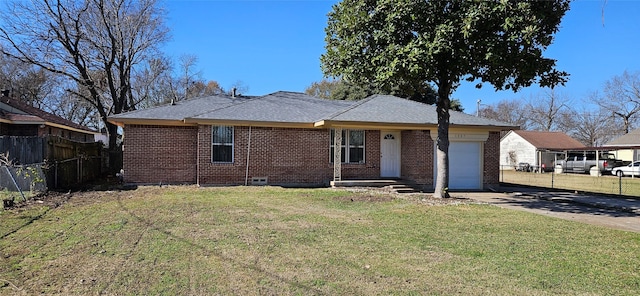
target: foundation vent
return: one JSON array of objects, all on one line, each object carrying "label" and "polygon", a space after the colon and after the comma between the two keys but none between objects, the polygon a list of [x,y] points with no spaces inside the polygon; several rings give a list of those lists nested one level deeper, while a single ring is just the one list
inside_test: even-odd
[{"label": "foundation vent", "polygon": [[268,178],[266,177],[252,177],[251,180],[251,185],[267,185],[268,181]]}]

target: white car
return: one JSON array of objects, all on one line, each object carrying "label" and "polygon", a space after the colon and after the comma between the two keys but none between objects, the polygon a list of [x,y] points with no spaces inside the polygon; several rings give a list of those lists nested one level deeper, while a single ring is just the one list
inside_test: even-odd
[{"label": "white car", "polygon": [[640,176],[640,161],[636,161],[626,166],[618,167],[614,167],[611,172],[612,175],[623,176],[629,176],[633,175],[636,176]]}]

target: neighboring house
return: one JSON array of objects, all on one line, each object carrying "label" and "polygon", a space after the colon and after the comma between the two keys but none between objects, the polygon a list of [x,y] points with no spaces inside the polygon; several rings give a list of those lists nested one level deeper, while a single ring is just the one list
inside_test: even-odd
[{"label": "neighboring house", "polygon": [[636,129],[631,131],[627,134],[620,137],[602,146],[605,147],[611,147],[612,151],[611,152],[615,154],[617,159],[630,162],[640,160],[640,129]]},{"label": "neighboring house", "polygon": [[535,168],[544,168],[544,170],[549,171],[553,169],[553,164],[556,159],[565,159],[565,153],[561,151],[584,148],[583,144],[567,135],[561,132],[530,131],[520,130],[510,130],[500,141],[500,165],[502,169],[512,169],[520,163],[527,163]]},{"label": "neighboring house", "polygon": [[[302,93],[278,92],[269,95],[254,97],[213,96],[182,101],[168,105],[110,116],[110,121],[123,127],[124,181],[130,183],[190,183],[204,185],[239,185],[256,184],[310,186],[327,185],[331,182],[389,178],[398,178],[429,188],[433,188],[436,167],[435,142],[437,135],[437,114],[434,106],[386,95],[374,95],[360,101],[340,101],[319,99]],[[515,128],[505,123],[451,111],[449,133],[450,189],[479,189],[499,183],[499,151],[500,131]]]},{"label": "neighboring house", "polygon": [[94,142],[94,136],[100,133],[86,127],[29,105],[16,99],[8,97],[8,92],[3,91],[0,100],[0,136],[28,136],[41,137],[49,135],[59,136],[63,138],[78,142]]}]

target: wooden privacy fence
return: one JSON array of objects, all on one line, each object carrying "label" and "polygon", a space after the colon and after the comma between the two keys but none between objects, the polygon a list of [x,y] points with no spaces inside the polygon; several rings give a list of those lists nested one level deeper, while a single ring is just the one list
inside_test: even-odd
[{"label": "wooden privacy fence", "polygon": [[4,153],[11,160],[16,164],[28,164],[41,163],[44,161],[46,153],[45,149],[47,141],[43,138],[39,137],[27,137],[5,136],[0,136],[0,153]]},{"label": "wooden privacy fence", "polygon": [[57,136],[37,137],[5,137],[0,137],[0,153],[5,153],[16,164],[26,165],[33,164],[39,164],[45,173],[47,188],[56,189],[76,187],[88,182],[96,180],[102,176],[106,169],[105,160],[105,153],[101,143],[80,143],[61,138]]}]

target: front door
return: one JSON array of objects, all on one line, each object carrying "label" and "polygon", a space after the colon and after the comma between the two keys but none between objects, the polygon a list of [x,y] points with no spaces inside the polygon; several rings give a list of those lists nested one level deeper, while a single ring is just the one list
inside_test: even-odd
[{"label": "front door", "polygon": [[380,158],[381,177],[394,178],[400,178],[400,161],[401,157],[400,148],[401,147],[400,140],[400,131],[381,131],[381,143]]}]

